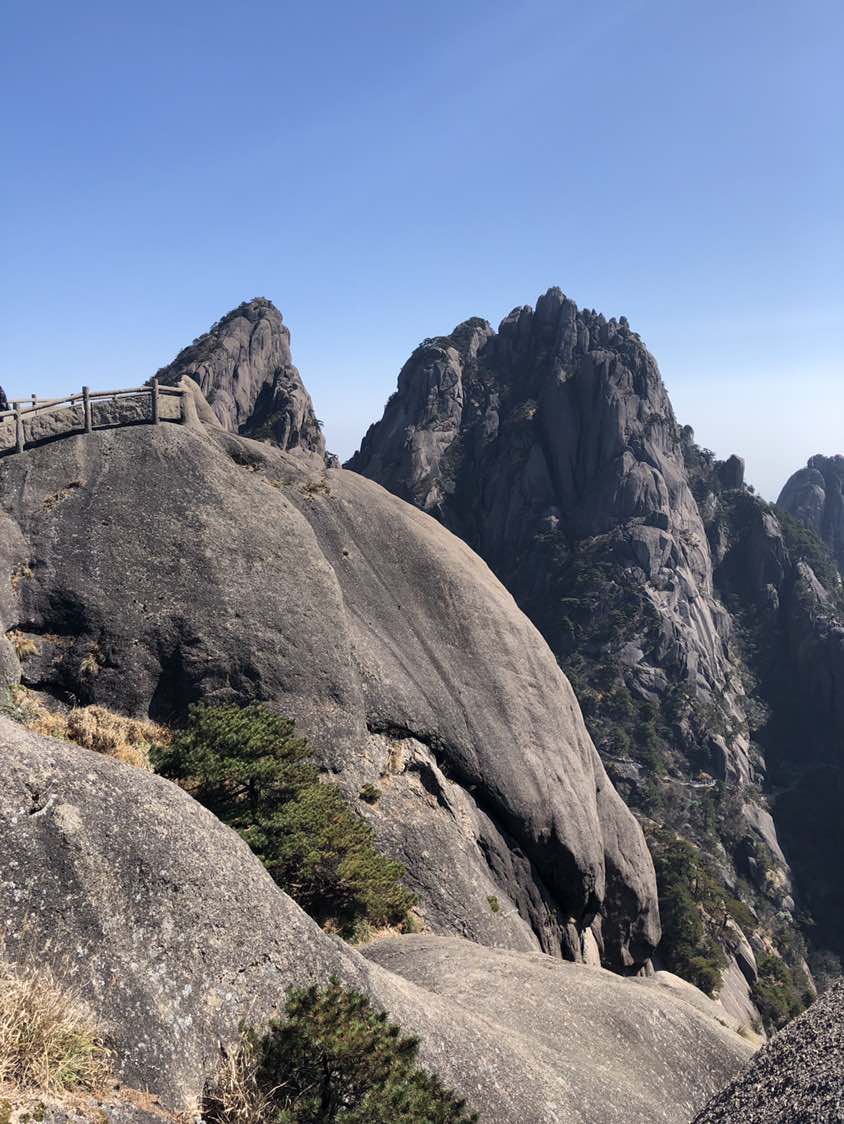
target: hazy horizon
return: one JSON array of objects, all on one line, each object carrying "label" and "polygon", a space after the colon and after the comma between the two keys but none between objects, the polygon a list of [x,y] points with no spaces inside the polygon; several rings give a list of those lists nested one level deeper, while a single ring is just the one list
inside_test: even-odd
[{"label": "hazy horizon", "polygon": [[292,331],[294,358],[324,420],[329,445],[346,458],[381,411],[402,364],[419,341],[476,314],[493,322],[557,284],[580,305],[627,318],[658,360],[677,414],[718,455],[743,454],[749,480],[769,500],[811,454],[844,450],[844,382],[839,342],[844,322],[844,149],[840,143],[844,79],[837,55],[844,10],[832,1],[683,7],[661,0],[611,0],[588,7],[549,0],[396,6],[379,1],[348,7],[332,1],[318,11],[257,0],[240,22],[220,0],[121,7],[94,0],[72,8],[50,0],[41,6],[8,5],[1,48],[6,174],[0,184],[0,236],[6,268],[0,277],[3,341],[0,382],[12,396],[139,383],[241,300],[265,294],[280,308]]}]

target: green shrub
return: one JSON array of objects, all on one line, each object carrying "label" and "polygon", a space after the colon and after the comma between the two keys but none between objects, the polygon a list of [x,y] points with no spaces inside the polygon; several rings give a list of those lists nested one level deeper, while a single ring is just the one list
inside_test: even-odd
[{"label": "green shrub", "polygon": [[326,987],[299,990],[288,996],[284,1018],[273,1022],[266,1036],[259,1041],[247,1034],[236,1062],[206,1100],[203,1117],[211,1124],[238,1124],[242,1121],[271,1124],[328,1124],[335,1121],[345,1124],[472,1124],[478,1117],[467,1112],[464,1103],[416,1063],[418,1040],[402,1036],[399,1027],[388,1023],[386,1015],[373,1009],[365,996],[333,981]]},{"label": "green shrub", "polygon": [[729,915],[747,935],[755,928],[757,923],[752,911],[745,903],[738,899],[726,896],[724,905],[726,910]]},{"label": "green shrub", "polygon": [[726,906],[718,886],[703,865],[698,850],[686,840],[670,836],[668,832],[649,838],[657,876],[660,912],[663,932],[659,952],[667,968],[712,995],[719,987],[721,971],[726,965],[726,957],[716,938],[718,911],[723,916]]},{"label": "green shrub", "polygon": [[500,912],[500,902],[497,896],[493,895],[489,895],[487,899],[491,912],[496,913]]},{"label": "green shrub", "polygon": [[780,525],[786,545],[792,558],[806,562],[810,566],[818,580],[834,598],[840,608],[844,608],[844,594],[841,576],[834,558],[825,542],[809,528],[800,522],[782,507],[774,505],[773,510]]},{"label": "green shrub", "polygon": [[370,804],[375,804],[382,797],[382,790],[374,784],[369,783],[363,786],[359,794],[359,798]]},{"label": "green shrub", "polygon": [[405,869],[376,850],[372,829],[349,807],[337,786],[321,780],[304,739],[296,736],[293,722],[259,705],[245,707],[199,705],[192,706],[185,728],[177,733],[169,746],[156,748],[151,756],[155,771],[176,781],[220,819],[239,832],[266,867],[274,880],[321,924],[331,923],[343,936],[353,936],[356,926],[364,921],[376,926],[400,924],[416,899],[400,882]]},{"label": "green shrub", "polygon": [[757,963],[758,977],[751,988],[751,996],[760,1013],[765,1027],[769,1030],[779,1029],[792,1018],[799,1014],[811,1003],[812,997],[809,991],[808,982],[802,969],[790,966],[778,956],[769,955],[759,959]]}]

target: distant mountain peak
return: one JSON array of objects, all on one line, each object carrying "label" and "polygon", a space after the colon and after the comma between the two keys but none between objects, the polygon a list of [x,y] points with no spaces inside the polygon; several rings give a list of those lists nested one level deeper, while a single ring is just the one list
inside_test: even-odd
[{"label": "distant mountain peak", "polygon": [[809,458],[807,466],[794,473],[785,484],[779,497],[778,504],[812,531],[825,542],[836,561],[840,570],[844,575],[844,456],[816,454]]}]

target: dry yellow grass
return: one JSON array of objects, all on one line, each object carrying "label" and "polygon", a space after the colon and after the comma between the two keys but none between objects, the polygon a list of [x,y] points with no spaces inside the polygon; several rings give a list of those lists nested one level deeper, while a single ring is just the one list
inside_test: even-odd
[{"label": "dry yellow grass", "polygon": [[270,1117],[272,1097],[261,1090],[258,1080],[258,1056],[254,1041],[244,1033],[239,1044],[223,1055],[223,1060],[212,1085],[207,1091],[202,1108],[202,1117],[213,1124],[265,1124]]},{"label": "dry yellow grass", "polygon": [[103,1088],[110,1078],[109,1055],[101,1030],[92,1012],[75,991],[63,983],[50,968],[22,967],[0,962],[0,1086],[26,1092],[63,1093],[69,1091],[95,1092]]},{"label": "dry yellow grass", "polygon": [[15,629],[8,633],[8,637],[12,644],[18,660],[22,662],[39,652],[39,645],[31,638],[26,636],[19,630]]},{"label": "dry yellow grass", "polygon": [[75,708],[66,713],[51,712],[23,686],[15,686],[10,689],[11,703],[8,711],[18,721],[36,733],[73,742],[85,748],[105,754],[125,763],[150,770],[149,750],[154,745],[167,745],[172,737],[169,729],[149,720],[128,718],[96,705]]},{"label": "dry yellow grass", "polygon": [[170,743],[172,733],[166,728],[149,720],[126,718],[98,705],[72,709],[66,717],[68,739],[86,748],[109,755],[121,761],[147,770],[151,769],[149,754],[151,746]]}]

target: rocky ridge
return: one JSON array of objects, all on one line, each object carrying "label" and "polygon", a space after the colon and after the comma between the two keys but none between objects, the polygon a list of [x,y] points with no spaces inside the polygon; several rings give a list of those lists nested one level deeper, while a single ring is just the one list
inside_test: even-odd
[{"label": "rocky ridge", "polygon": [[[625,684],[643,701],[658,701],[679,685],[704,696],[726,721],[739,722],[742,692],[729,663],[729,619],[715,593],[706,532],[684,468],[683,440],[655,362],[628,325],[576,307],[559,289],[551,289],[532,307],[516,308],[495,332],[483,321],[470,319],[449,336],[425,341],[406,364],[382,420],[371,428],[349,466],[433,514],[481,554],[543,631],[563,664],[576,667],[579,648],[596,646],[599,636],[580,637],[575,594],[578,584],[595,585],[590,569],[610,567],[619,584],[610,610],[633,609],[638,619],[621,635],[609,637],[619,654]],[[736,730],[727,738],[713,731],[706,745],[694,747],[713,773],[747,781],[758,767],[744,735]]]},{"label": "rocky ridge", "polygon": [[[348,465],[431,513],[480,553],[543,633],[576,691],[594,741],[618,790],[643,819],[658,856],[673,833],[695,843],[726,904],[739,899],[741,924],[716,922],[712,906],[702,908],[707,928],[727,958],[719,967],[720,993],[735,1015],[756,1022],[757,960],[770,970],[770,954],[786,958],[796,996],[810,994],[804,936],[821,949],[839,949],[834,918],[841,916],[840,883],[823,860],[841,822],[838,681],[841,601],[828,565],[746,486],[741,456],[720,462],[696,445],[691,427],[678,425],[655,361],[624,317],[609,320],[550,289],[533,307],[515,308],[495,331],[484,319],[467,319],[451,335],[427,338],[401,370],[396,391]],[[787,486],[807,523],[836,544],[837,460],[816,459]],[[806,832],[807,808],[819,809],[823,831]],[[800,928],[808,906],[823,924]],[[807,762],[804,750],[808,728],[814,748]]]},{"label": "rocky ridge", "polygon": [[[655,361],[624,318],[614,320],[578,307],[558,289],[551,289],[531,307],[514,308],[495,332],[486,321],[471,318],[449,335],[425,340],[405,364],[381,420],[371,427],[349,466],[434,515],[482,555],[543,633],[574,686],[606,768],[624,797],[648,825],[663,825],[696,844],[727,898],[743,898],[754,916],[744,920],[759,954],[791,948],[796,931],[792,876],[772,818],[765,755],[756,732],[764,702],[754,696],[755,680],[745,661],[719,577],[728,573],[712,533],[719,504],[750,495],[739,456],[720,463],[695,445],[692,429],[678,425]],[[721,985],[737,1014],[755,1018],[756,958],[738,926],[711,926],[728,958]],[[797,968],[802,964],[799,939],[791,956]]]}]

